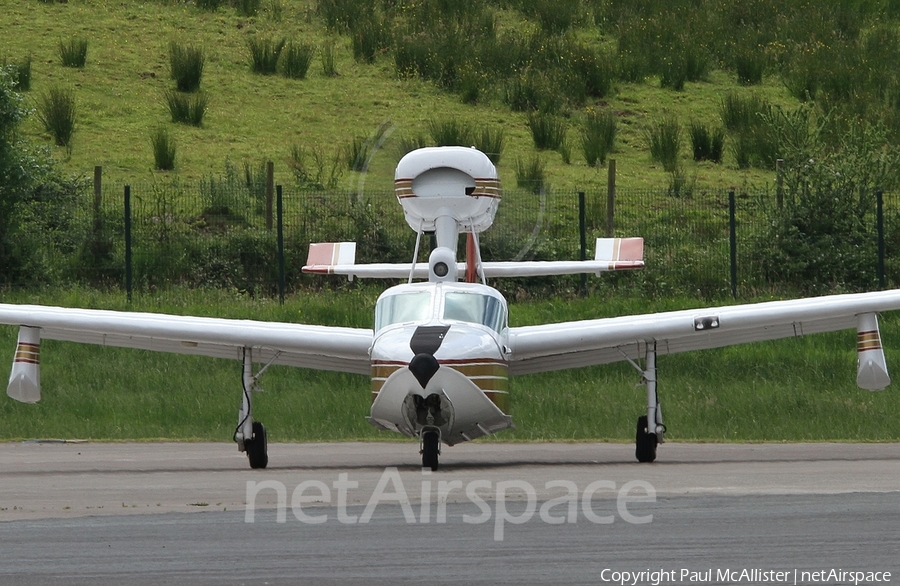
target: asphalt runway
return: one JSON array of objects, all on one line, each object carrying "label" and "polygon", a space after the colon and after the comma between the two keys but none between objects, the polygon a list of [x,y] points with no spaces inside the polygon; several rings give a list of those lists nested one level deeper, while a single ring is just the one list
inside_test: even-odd
[{"label": "asphalt runway", "polygon": [[231,444],[0,443],[0,585],[77,584],[446,584],[868,584],[900,581],[900,444],[664,444],[656,464],[634,463],[631,444],[529,444],[475,443],[444,449],[439,472],[422,472],[414,443],[270,444],[270,469],[253,471]]}]

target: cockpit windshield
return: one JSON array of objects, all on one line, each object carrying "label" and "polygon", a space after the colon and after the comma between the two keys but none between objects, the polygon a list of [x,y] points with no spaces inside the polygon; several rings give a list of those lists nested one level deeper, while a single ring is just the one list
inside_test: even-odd
[{"label": "cockpit windshield", "polygon": [[430,320],[432,313],[431,291],[418,291],[385,296],[376,303],[375,320],[375,327],[377,331],[388,325],[399,323],[406,323]]},{"label": "cockpit windshield", "polygon": [[506,317],[501,301],[495,297],[471,292],[446,292],[444,299],[443,319],[482,324],[498,332],[502,331],[506,325]]}]

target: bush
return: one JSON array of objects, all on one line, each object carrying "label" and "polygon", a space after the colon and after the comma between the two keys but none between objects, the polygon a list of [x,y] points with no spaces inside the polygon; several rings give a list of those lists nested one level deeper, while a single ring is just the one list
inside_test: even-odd
[{"label": "bush", "polygon": [[242,16],[256,16],[259,12],[261,1],[259,0],[233,0],[237,13]]},{"label": "bush", "polygon": [[528,124],[531,131],[535,147],[540,150],[558,150],[565,140],[566,136],[566,124],[564,119],[558,116],[551,114],[539,112],[533,112],[528,115]]},{"label": "bush", "polygon": [[539,154],[535,154],[529,161],[523,161],[517,158],[516,165],[516,172],[517,186],[521,188],[527,189],[536,194],[540,193],[549,187],[546,183],[545,164]]},{"label": "bush", "polygon": [[504,146],[505,136],[504,130],[485,126],[482,130],[479,139],[475,141],[476,148],[487,155],[494,165],[499,164]]},{"label": "bush", "polygon": [[8,64],[6,58],[3,59],[3,68],[8,69],[12,81],[15,87],[16,91],[30,91],[32,57],[29,53],[29,56],[16,63]]},{"label": "bush", "polygon": [[155,170],[173,170],[175,166],[176,146],[174,139],[169,134],[168,130],[165,127],[161,126],[150,132],[150,142],[154,157]]},{"label": "bush", "polygon": [[373,63],[378,52],[390,46],[390,30],[388,25],[378,12],[372,12],[368,17],[360,20],[351,31],[351,43],[354,59],[359,62]]},{"label": "bush", "polygon": [[253,36],[248,39],[248,46],[250,51],[251,61],[251,71],[258,74],[265,75],[270,75],[276,73],[280,55],[286,43],[286,39],[282,38],[280,40],[268,39],[264,39]]},{"label": "bush", "polygon": [[184,45],[173,40],[169,45],[170,71],[171,78],[175,80],[177,91],[191,93],[199,90],[205,60],[202,48],[189,45]]},{"label": "bush", "polygon": [[711,128],[699,122],[692,121],[689,128],[693,157],[694,161],[701,161],[708,160],[717,163],[721,162],[724,149],[725,131],[723,127],[715,127]]},{"label": "bush", "polygon": [[53,86],[46,93],[42,94],[37,104],[37,114],[46,131],[51,134],[57,146],[69,146],[75,129],[76,105],[74,93],[58,86]]},{"label": "bush", "polygon": [[616,132],[616,117],[608,111],[603,113],[590,109],[587,114],[581,136],[582,153],[588,166],[593,167],[604,163],[608,154],[613,149]]},{"label": "bush", "polygon": [[321,54],[321,60],[323,75],[326,77],[334,77],[338,75],[335,64],[335,43],[333,39],[330,39],[323,44]]},{"label": "bush", "polygon": [[434,146],[472,146],[474,143],[474,130],[470,125],[454,119],[451,120],[439,121],[433,119],[428,122],[429,132]]},{"label": "bush", "polygon": [[172,122],[188,124],[194,126],[201,126],[208,104],[208,98],[205,93],[187,94],[171,91],[166,91],[165,98],[171,117]]},{"label": "bush", "polygon": [[88,41],[83,38],[74,38],[67,41],[60,41],[58,47],[62,65],[66,67],[81,68],[85,67],[88,45]]},{"label": "bush", "polygon": [[293,79],[301,79],[305,78],[315,53],[315,47],[308,44],[297,44],[290,42],[285,47],[281,54],[279,67],[281,74],[285,77]]},{"label": "bush", "polygon": [[665,171],[674,172],[678,165],[678,159],[681,143],[681,126],[676,118],[671,116],[655,121],[647,132],[651,158],[662,164]]}]

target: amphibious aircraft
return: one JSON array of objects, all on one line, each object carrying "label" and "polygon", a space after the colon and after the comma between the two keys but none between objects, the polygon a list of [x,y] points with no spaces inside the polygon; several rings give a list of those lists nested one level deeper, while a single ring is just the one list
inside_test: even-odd
[{"label": "amphibious aircraft", "polygon": [[[372,400],[368,421],[376,427],[419,439],[423,467],[437,470],[441,444],[454,445],[512,427],[508,404],[510,376],[624,361],[636,367],[646,388],[647,405],[636,424],[636,459],[641,462],[654,462],[665,431],[657,386],[657,356],[681,352],[844,329],[857,328],[858,386],[876,391],[890,384],[877,323],[877,312],[900,309],[900,290],[853,294],[519,327],[509,325],[506,300],[486,279],[496,277],[594,273],[643,267],[643,242],[641,238],[597,239],[594,260],[571,262],[481,262],[478,235],[491,226],[502,195],[495,165],[479,150],[460,147],[432,147],[408,153],[396,167],[395,190],[408,224],[418,235],[410,264],[355,264],[355,243],[312,244],[305,272],[359,277],[398,278],[407,281],[383,291],[374,308],[374,329],[338,327],[52,307],[0,304],[0,323],[19,326],[18,342],[7,391],[10,398],[29,403],[40,400],[40,340],[49,339],[234,359],[242,362],[241,404],[234,439],[252,468],[264,468],[268,462],[265,427],[253,418],[253,395],[261,375],[274,364],[370,375]],[[423,236],[433,233],[435,244],[426,263],[416,263]],[[466,240],[464,263],[456,259],[461,238]]]}]

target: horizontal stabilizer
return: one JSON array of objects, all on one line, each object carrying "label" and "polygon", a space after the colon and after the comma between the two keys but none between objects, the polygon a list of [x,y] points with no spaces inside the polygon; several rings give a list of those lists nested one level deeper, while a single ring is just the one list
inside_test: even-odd
[{"label": "horizontal stabilizer", "polygon": [[[484,262],[480,268],[486,278],[542,276],[577,274],[599,274],[606,271],[636,269],[644,267],[642,238],[598,238],[596,242],[595,260],[582,261],[530,261]],[[355,264],[355,242],[311,244],[307,264],[302,270],[307,273],[344,275],[351,279],[356,278],[409,278],[411,270],[413,279],[428,279],[428,263],[417,263],[414,268],[408,263],[383,263]],[[465,274],[465,263],[457,263],[457,274]]]},{"label": "horizontal stabilizer", "polygon": [[19,332],[17,346],[14,358],[7,391],[8,396],[15,400],[25,403],[37,403],[41,397],[39,364],[40,360],[40,328],[21,326]]}]

